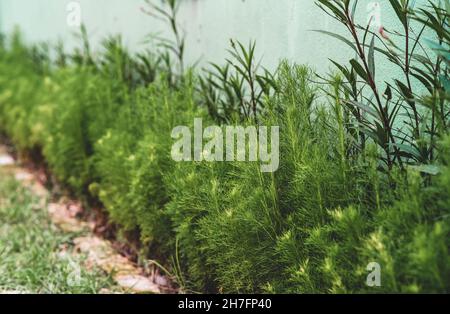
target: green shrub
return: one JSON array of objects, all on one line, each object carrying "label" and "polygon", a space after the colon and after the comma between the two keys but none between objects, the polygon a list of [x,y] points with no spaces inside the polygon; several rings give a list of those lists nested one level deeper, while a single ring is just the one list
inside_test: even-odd
[{"label": "green shrub", "polygon": [[[401,169],[393,164],[390,173],[383,171],[383,149],[369,139],[363,147],[355,144],[355,128],[342,100],[342,79],[337,75],[322,89],[312,82],[314,73],[307,67],[282,63],[273,82],[273,92],[259,98],[258,121],[261,125],[280,127],[280,168],[274,173],[261,173],[259,162],[174,162],[171,157],[171,130],[178,125],[192,126],[194,118],[203,118],[204,126],[216,123],[217,117],[199,104],[205,95],[198,95],[199,79],[191,72],[174,84],[172,73],[157,73],[146,81],[134,76],[136,60],[116,41],[109,41],[109,48],[98,62],[86,52],[78,56],[78,61],[54,69],[46,58],[45,47],[26,48],[17,35],[0,50],[0,129],[10,137],[19,150],[27,152],[37,148],[42,150],[50,168],[60,182],[83,198],[94,197],[101,201],[111,220],[126,231],[132,231],[140,235],[143,259],[154,258],[173,261],[165,264],[176,276],[179,284],[187,291],[237,293],[256,292],[313,293],[406,292],[449,292],[449,288],[450,142],[447,134],[439,134],[444,139],[433,173],[421,171],[423,165]],[[367,265],[375,261],[381,265],[382,286],[370,288],[366,285]]]},{"label": "green shrub", "polygon": [[36,70],[42,65],[33,63],[31,57],[31,50],[23,45],[20,33],[16,31],[11,37],[10,40],[5,43],[9,49],[3,50],[1,54],[1,71],[9,75],[1,75],[0,82],[1,91],[0,98],[0,111],[1,115],[0,120],[3,131],[7,132],[20,149],[32,149],[38,140],[33,135],[32,127],[37,128],[32,122],[34,115],[34,105],[37,101],[40,89],[43,87],[43,75]]}]

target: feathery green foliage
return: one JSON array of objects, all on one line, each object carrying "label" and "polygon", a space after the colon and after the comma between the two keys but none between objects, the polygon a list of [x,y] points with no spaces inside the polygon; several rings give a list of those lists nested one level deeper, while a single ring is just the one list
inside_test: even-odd
[{"label": "feathery green foliage", "polygon": [[[18,34],[3,43],[0,52],[0,130],[8,135],[22,153],[41,148],[52,172],[67,188],[81,196],[100,200],[113,221],[124,230],[140,234],[143,258],[150,256],[173,261],[169,267],[186,291],[237,293],[253,292],[314,293],[409,292],[449,292],[450,238],[450,140],[445,128],[434,128],[438,133],[433,144],[440,153],[434,156],[432,166],[407,157],[408,165],[400,165],[401,154],[387,143],[393,139],[386,138],[382,143],[362,132],[353,106],[348,107],[353,87],[348,83],[358,72],[355,61],[351,71],[343,68],[320,88],[313,82],[314,73],[306,67],[282,62],[276,74],[266,73],[268,92],[260,91],[265,96],[245,99],[243,106],[253,112],[245,119],[233,118],[233,114],[218,117],[212,106],[235,105],[227,102],[231,81],[221,80],[226,89],[209,84],[192,72],[185,73],[176,82],[168,69],[129,53],[117,38],[108,40],[100,57],[92,57],[84,29],[83,48],[55,68],[46,56],[44,46],[28,47],[23,45]],[[250,124],[256,115],[258,125],[280,126],[280,167],[276,173],[261,173],[257,162],[176,162],[171,159],[172,129],[179,125],[192,126],[194,118],[202,118],[205,125],[221,122]],[[234,55],[237,60],[247,55],[236,72],[249,67],[246,84],[257,86],[253,63],[250,53],[241,46],[241,52]],[[382,287],[366,286],[367,266],[373,262],[381,264]],[[437,83],[446,106],[445,79],[448,71],[444,67]],[[223,93],[219,102],[204,103],[208,92]],[[338,19],[348,20],[338,9],[329,7]],[[388,151],[390,155],[389,171],[385,171]]]}]

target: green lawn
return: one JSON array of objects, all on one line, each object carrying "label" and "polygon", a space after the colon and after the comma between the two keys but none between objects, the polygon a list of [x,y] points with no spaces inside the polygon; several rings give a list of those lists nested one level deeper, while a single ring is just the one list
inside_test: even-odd
[{"label": "green lawn", "polygon": [[87,270],[83,265],[83,256],[72,254],[73,250],[72,240],[77,234],[64,233],[59,230],[50,221],[46,211],[39,199],[13,179],[0,170],[0,292],[7,293],[97,293],[104,289],[108,291],[114,290],[112,279],[101,271],[93,270]]}]

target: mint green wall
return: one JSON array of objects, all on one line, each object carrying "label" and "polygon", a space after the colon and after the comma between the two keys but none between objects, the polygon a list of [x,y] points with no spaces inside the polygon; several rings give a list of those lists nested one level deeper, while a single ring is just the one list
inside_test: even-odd
[{"label": "mint green wall", "polygon": [[[332,57],[338,60],[347,59],[351,54],[340,42],[310,31],[316,29],[335,31],[342,29],[316,6],[313,0],[180,0],[183,2],[180,14],[180,20],[188,36],[187,51],[187,60],[192,63],[200,59],[205,65],[206,61],[219,61],[224,59],[230,38],[236,38],[243,42],[253,39],[257,40],[257,47],[264,64],[270,68],[274,68],[283,57],[296,62],[309,64],[320,71],[325,71],[329,66],[328,58]],[[94,42],[108,34],[122,33],[127,44],[134,49],[146,48],[142,41],[147,33],[162,31],[161,23],[143,14],[139,8],[144,5],[144,0],[79,0],[82,10],[82,17]],[[29,41],[55,41],[59,38],[63,39],[69,48],[74,44],[73,33],[77,30],[68,26],[66,22],[66,6],[69,0],[0,0],[0,29],[8,34],[15,25],[19,25]],[[397,27],[394,13],[390,11],[388,0],[378,0],[381,6],[382,20],[383,24],[392,29]],[[359,19],[366,21],[366,6],[370,1],[360,0]],[[390,65],[385,64],[380,67],[378,73],[388,74],[394,70]],[[427,1],[417,0],[418,5]]]}]

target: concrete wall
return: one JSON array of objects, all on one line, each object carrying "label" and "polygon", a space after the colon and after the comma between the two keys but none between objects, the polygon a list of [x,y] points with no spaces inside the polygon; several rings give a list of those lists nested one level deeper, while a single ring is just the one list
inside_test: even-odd
[{"label": "concrete wall", "polygon": [[[265,66],[272,68],[276,66],[281,58],[285,58],[301,63],[309,64],[320,71],[325,71],[329,66],[328,57],[341,60],[351,55],[345,46],[336,40],[310,31],[315,28],[335,31],[341,28],[315,5],[313,0],[182,0],[180,20],[187,35],[187,60],[191,63],[200,60],[204,65],[206,61],[220,61],[224,59],[231,37],[246,43],[251,39],[257,40],[257,48]],[[101,38],[108,34],[122,33],[127,44],[134,49],[140,49],[146,47],[142,42],[147,34],[164,30],[160,22],[143,14],[140,8],[146,5],[144,0],[78,0],[81,6],[82,20],[86,25],[93,41],[98,43]],[[64,40],[69,49],[76,42],[72,34],[78,30],[68,25],[66,7],[70,0],[0,0],[0,31],[7,33],[19,24],[28,41],[55,41],[59,38]],[[389,10],[388,0],[379,0],[383,25],[393,28],[399,27],[395,23],[395,14]],[[359,5],[360,19],[367,20],[366,7],[370,1],[361,0]],[[379,73],[392,71],[391,66],[385,65],[379,69]],[[427,0],[418,0],[419,4]],[[151,0],[157,2],[162,0]]]}]

